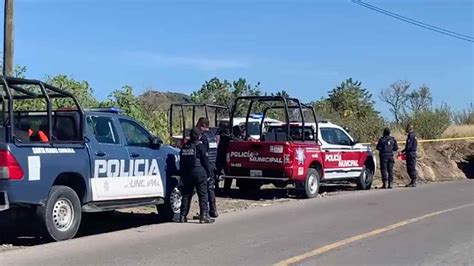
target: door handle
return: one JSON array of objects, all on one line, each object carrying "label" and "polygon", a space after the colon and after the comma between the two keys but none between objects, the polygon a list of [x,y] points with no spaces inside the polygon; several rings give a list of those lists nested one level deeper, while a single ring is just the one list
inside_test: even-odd
[{"label": "door handle", "polygon": [[99,157],[103,157],[107,155],[105,152],[99,151],[94,154]]},{"label": "door handle", "polygon": [[131,153],[130,156],[132,158],[136,158],[140,156],[138,153]]}]

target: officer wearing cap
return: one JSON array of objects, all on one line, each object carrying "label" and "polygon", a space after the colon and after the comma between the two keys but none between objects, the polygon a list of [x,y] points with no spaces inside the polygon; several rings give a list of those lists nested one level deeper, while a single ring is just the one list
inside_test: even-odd
[{"label": "officer wearing cap", "polygon": [[[394,157],[394,152],[398,151],[398,146],[397,142],[390,134],[390,128],[385,128],[383,132],[383,137],[380,138],[377,144],[376,148],[379,152],[380,163],[380,167],[382,178],[383,184],[382,188],[384,189],[388,187],[390,189],[392,188],[393,177]],[[388,186],[387,185],[388,182]]]},{"label": "officer wearing cap", "polygon": [[216,137],[209,129],[209,119],[204,117],[200,117],[198,121],[196,126],[202,133],[200,140],[203,144],[206,149],[206,152],[208,156],[210,171],[211,174],[208,177],[208,187],[209,209],[209,215],[213,218],[217,218],[218,216],[215,193],[216,175],[218,179],[218,177],[215,172],[216,168],[217,152],[217,141]]},{"label": "officer wearing cap", "polygon": [[405,149],[401,151],[406,155],[406,159],[407,171],[409,176],[411,180],[409,184],[406,185],[406,187],[416,187],[417,176],[416,163],[417,141],[417,140],[413,125],[408,125],[406,129],[407,137]]},{"label": "officer wearing cap", "polygon": [[208,159],[206,153],[206,149],[203,144],[199,142],[202,133],[196,128],[192,128],[190,135],[190,141],[186,143],[180,152],[180,169],[183,183],[182,192],[182,201],[180,213],[180,218],[179,222],[183,223],[187,221],[187,216],[189,212],[193,191],[196,187],[197,195],[198,193],[200,212],[200,223],[212,223],[215,221],[209,217],[207,180],[211,173]]}]

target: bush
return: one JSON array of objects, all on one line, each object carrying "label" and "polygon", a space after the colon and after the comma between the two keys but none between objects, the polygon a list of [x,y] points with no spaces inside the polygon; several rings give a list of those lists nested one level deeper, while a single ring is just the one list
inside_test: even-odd
[{"label": "bush", "polygon": [[451,124],[451,117],[449,108],[445,105],[441,106],[441,107],[430,110],[426,110],[418,112],[412,115],[405,123],[407,124],[409,123],[414,125],[417,135],[423,139],[432,139],[439,138]]},{"label": "bush", "polygon": [[458,125],[474,125],[474,105],[471,103],[469,107],[459,112],[453,114],[453,122]]}]

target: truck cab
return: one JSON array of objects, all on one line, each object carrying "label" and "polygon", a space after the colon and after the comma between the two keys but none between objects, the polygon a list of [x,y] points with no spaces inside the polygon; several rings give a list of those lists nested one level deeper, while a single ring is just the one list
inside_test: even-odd
[{"label": "truck cab", "polygon": [[0,92],[1,116],[0,135],[0,215],[19,212],[32,214],[43,230],[45,236],[57,241],[69,239],[75,236],[80,225],[83,212],[99,212],[145,205],[156,205],[161,216],[170,220],[178,216],[181,202],[178,171],[179,151],[166,145],[134,119],[121,114],[120,110],[113,108],[84,110],[73,94],[40,81],[23,79],[1,77]]}]

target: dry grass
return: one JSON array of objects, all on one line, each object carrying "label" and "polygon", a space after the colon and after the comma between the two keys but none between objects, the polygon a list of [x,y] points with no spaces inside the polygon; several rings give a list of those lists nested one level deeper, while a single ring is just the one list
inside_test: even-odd
[{"label": "dry grass", "polygon": [[474,125],[455,125],[448,127],[448,129],[443,133],[442,137],[446,138],[459,137],[474,137]]}]

